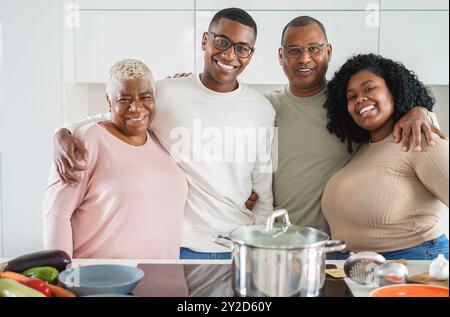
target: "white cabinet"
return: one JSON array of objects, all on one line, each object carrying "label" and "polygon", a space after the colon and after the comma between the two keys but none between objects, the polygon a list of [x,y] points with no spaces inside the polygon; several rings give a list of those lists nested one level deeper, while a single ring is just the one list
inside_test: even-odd
[{"label": "white cabinet", "polygon": [[[258,37],[255,45],[256,50],[251,62],[241,76],[239,80],[251,84],[273,84],[286,83],[287,81],[278,60],[277,50],[280,46],[282,30],[292,19],[305,13],[300,11],[280,12],[268,11],[251,12],[258,26]],[[328,33],[328,38],[334,49],[328,73],[330,77],[338,67],[342,65],[349,56],[356,53],[378,52],[378,28],[368,27],[366,23],[369,12],[329,11],[318,11],[310,15],[323,23]],[[197,13],[197,28],[196,34],[199,47],[202,33],[207,29],[210,21],[215,11],[202,11]],[[197,49],[197,71],[200,72],[203,68],[203,51]]]},{"label": "white cabinet", "polygon": [[381,4],[381,10],[449,10],[449,0],[388,0],[384,0]]},{"label": "white cabinet", "polygon": [[193,70],[194,66],[194,11],[80,11],[80,27],[75,29],[75,56],[76,72],[75,77],[77,82],[105,82],[107,71],[112,64],[120,59],[127,58],[137,58],[146,63],[151,69],[156,79],[160,79],[177,72]]},{"label": "white cabinet", "polygon": [[[317,0],[313,1],[307,0],[280,0],[276,1],[272,0],[213,0],[215,1],[207,0],[196,0],[196,6],[197,10],[219,10],[230,7],[236,7],[248,10],[303,10],[301,11],[310,10],[365,10],[368,2],[359,0]],[[370,1],[371,4],[378,4],[379,0]]]},{"label": "white cabinet", "polygon": [[449,31],[448,27],[449,23],[449,18],[448,11],[390,11],[381,13],[380,54],[389,58],[400,61],[417,74],[420,80],[429,85],[448,85],[449,81]]},{"label": "white cabinet", "polygon": [[161,10],[159,9],[167,10],[171,9],[176,10],[194,10],[194,0],[166,0],[162,1],[156,0],[75,0],[75,3],[79,5],[80,10],[139,10],[143,9],[156,10]]},{"label": "white cabinet", "polygon": [[[185,0],[155,1],[135,0],[127,2],[118,0],[76,0],[80,5],[80,26],[74,29],[73,35],[74,67],[74,75],[66,77],[76,82],[89,83],[104,82],[106,73],[110,65],[121,58],[140,58],[150,66],[157,80],[175,73],[203,69],[203,53],[200,49],[201,35],[207,28],[212,17],[219,9],[235,6],[247,9],[257,22],[258,32],[256,51],[250,64],[240,79],[251,84],[276,84],[285,83],[286,79],[278,63],[277,55],[282,29],[293,18],[300,15],[310,15],[321,21],[325,26],[334,49],[328,74],[329,78],[352,54],[374,52],[401,60],[420,73],[422,80],[428,84],[448,84],[448,58],[444,58],[448,52],[448,13],[445,9],[447,1],[434,0],[428,3],[432,11],[417,11],[424,5],[419,1],[371,1],[368,8],[368,3],[358,0],[333,1],[329,0],[316,1],[268,0],[219,0],[215,1],[197,0]],[[436,54],[431,60],[423,61],[428,57],[421,54],[436,46]],[[381,5],[382,12],[375,10]]]}]

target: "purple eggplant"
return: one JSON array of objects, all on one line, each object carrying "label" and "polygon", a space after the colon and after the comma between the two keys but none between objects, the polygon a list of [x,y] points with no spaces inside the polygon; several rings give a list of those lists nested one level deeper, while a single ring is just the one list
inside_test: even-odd
[{"label": "purple eggplant", "polygon": [[30,268],[36,267],[49,266],[56,268],[59,272],[64,271],[71,262],[70,256],[65,252],[61,250],[53,249],[55,250],[48,250],[40,251],[20,256],[13,259],[5,263],[0,263],[0,271],[10,271],[20,273]]}]

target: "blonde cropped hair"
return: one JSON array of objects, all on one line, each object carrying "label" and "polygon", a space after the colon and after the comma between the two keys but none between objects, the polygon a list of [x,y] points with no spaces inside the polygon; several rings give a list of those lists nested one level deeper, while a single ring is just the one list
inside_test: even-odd
[{"label": "blonde cropped hair", "polygon": [[106,84],[106,90],[109,97],[111,98],[112,91],[117,83],[121,81],[129,81],[139,79],[147,79],[150,83],[153,92],[155,87],[153,76],[150,70],[142,61],[134,59],[124,59],[117,62],[110,68]]}]

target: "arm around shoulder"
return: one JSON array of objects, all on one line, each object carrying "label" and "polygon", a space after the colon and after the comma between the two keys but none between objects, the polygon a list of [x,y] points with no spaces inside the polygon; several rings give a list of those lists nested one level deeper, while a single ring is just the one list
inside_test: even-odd
[{"label": "arm around shoulder", "polygon": [[108,111],[107,113],[99,114],[87,117],[75,122],[71,122],[65,123],[60,127],[59,126],[55,132],[55,134],[58,130],[63,129],[67,129],[73,136],[77,130],[86,125],[93,122],[98,123],[98,122],[110,120],[111,116],[111,115]]},{"label": "arm around shoulder", "polygon": [[429,146],[423,143],[422,146],[422,152],[418,152],[410,151],[410,158],[414,169],[417,175],[424,185],[438,198],[449,207],[449,141],[437,138],[436,139],[436,146]]},{"label": "arm around shoulder", "polygon": [[44,249],[60,249],[66,251],[71,257],[73,250],[72,225],[71,220],[73,214],[83,202],[87,192],[89,177],[92,171],[97,155],[99,149],[90,147],[90,155],[86,165],[86,169],[79,172],[79,177],[80,181],[75,185],[68,185],[61,180],[54,164],[53,163],[50,169],[48,185],[45,194],[42,209],[44,232]]}]

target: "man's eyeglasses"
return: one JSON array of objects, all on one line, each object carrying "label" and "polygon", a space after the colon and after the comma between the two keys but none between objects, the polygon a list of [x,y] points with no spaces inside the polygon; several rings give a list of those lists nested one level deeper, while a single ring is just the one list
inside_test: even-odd
[{"label": "man's eyeglasses", "polygon": [[240,58],[248,58],[253,52],[255,48],[253,48],[246,44],[240,43],[232,43],[231,40],[224,36],[215,34],[216,33],[208,32],[206,33],[213,35],[213,46],[217,49],[221,51],[225,51],[228,50],[232,45],[234,50],[235,55],[239,57]]},{"label": "man's eyeglasses", "polygon": [[324,48],[329,45],[329,43],[325,43],[323,44],[318,44],[309,46],[305,48],[304,48],[297,46],[293,46],[283,47],[284,54],[288,57],[300,57],[304,50],[311,57],[320,55],[323,51]]}]

